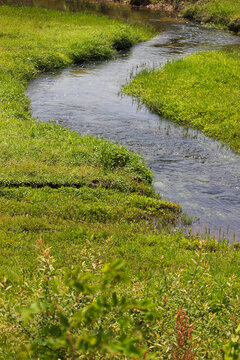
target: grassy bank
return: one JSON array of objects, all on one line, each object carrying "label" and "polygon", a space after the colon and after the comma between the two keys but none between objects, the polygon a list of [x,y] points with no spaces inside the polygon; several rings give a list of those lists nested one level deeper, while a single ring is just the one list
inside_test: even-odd
[{"label": "grassy bank", "polygon": [[195,54],[183,59],[168,64],[162,69],[151,71],[146,70],[141,73],[128,85],[124,88],[126,92],[139,98],[154,111],[183,125],[201,130],[207,135],[216,139],[221,140],[237,151],[240,151],[240,109],[238,100],[240,96],[240,67],[239,52],[218,52],[206,52]]},{"label": "grassy bank", "polygon": [[[221,347],[228,342],[230,351],[235,340],[230,340],[236,333],[239,321],[239,253],[237,245],[231,247],[210,239],[201,240],[197,237],[185,236],[180,232],[169,232],[166,228],[175,226],[181,214],[180,206],[159,198],[154,192],[151,185],[152,175],[141,158],[122,147],[91,136],[83,136],[54,124],[37,123],[31,116],[28,99],[23,95],[28,81],[43,71],[89,60],[107,59],[115,55],[117,49],[127,48],[137,41],[148,39],[152,34],[146,30],[90,14],[69,14],[39,9],[0,7],[0,137],[1,141],[0,154],[1,171],[0,176],[0,300],[1,304],[0,359],[100,359],[147,358],[154,353],[156,358],[173,359],[186,352],[200,359],[222,359]],[[102,265],[117,258],[125,260],[124,266],[117,262],[107,269]],[[179,336],[178,325],[185,336],[183,345]],[[119,282],[122,273],[125,283]],[[147,298],[152,305],[144,303]]]},{"label": "grassy bank", "polygon": [[[110,58],[116,54],[117,49],[126,49],[138,41],[148,39],[151,35],[150,31],[105,18],[87,14],[73,14],[30,8],[14,8],[2,6],[0,10],[0,78],[1,82],[0,133],[1,144],[0,157],[1,168],[0,179],[2,206],[2,234],[10,238],[7,229],[17,235],[15,226],[4,229],[4,225],[17,219],[20,234],[28,235],[31,226],[36,237],[35,231],[52,234],[51,226],[47,225],[48,221],[64,219],[71,224],[72,219],[78,222],[82,219],[100,219],[104,222],[119,218],[119,214],[133,201],[135,210],[129,212],[129,219],[136,217],[140,219],[145,218],[144,202],[153,201],[156,212],[169,206],[157,201],[150,184],[152,176],[141,158],[118,146],[90,136],[83,137],[57,125],[40,123],[31,118],[30,104],[24,93],[29,80],[43,71],[51,70],[74,63],[78,64],[90,60],[101,60]],[[1,273],[6,272],[8,267],[17,271],[18,266],[12,257],[12,248],[2,238],[2,247],[11,250],[11,255],[4,254],[5,260],[1,262]],[[50,203],[50,197],[55,204],[56,209],[65,206],[66,213],[53,214]],[[24,258],[30,265],[33,260],[20,251],[14,254],[21,257],[20,264],[24,263]],[[25,220],[30,220],[30,228],[25,228]],[[144,201],[141,206],[137,201],[138,197]],[[170,211],[177,206],[169,204]],[[30,239],[29,251],[31,254],[32,244]],[[21,241],[16,241],[16,247],[20,246]],[[138,209],[141,211],[137,214],[133,212]],[[23,247],[27,250],[25,239]],[[15,197],[16,204],[11,203]],[[24,202],[27,206],[24,210]],[[45,213],[49,208],[49,214]],[[120,202],[118,208],[118,197]]]},{"label": "grassy bank", "polygon": [[216,25],[220,25],[236,33],[240,33],[240,4],[238,1],[230,0],[206,0],[202,1],[184,1],[184,6],[183,15],[188,19],[206,23],[211,23]]},{"label": "grassy bank", "polygon": [[176,12],[188,19],[203,23],[219,26],[223,28],[228,29],[238,34],[240,33],[240,5],[239,1],[231,0],[161,0],[157,1],[151,0],[149,7],[152,9],[159,9],[163,8],[167,11]]}]

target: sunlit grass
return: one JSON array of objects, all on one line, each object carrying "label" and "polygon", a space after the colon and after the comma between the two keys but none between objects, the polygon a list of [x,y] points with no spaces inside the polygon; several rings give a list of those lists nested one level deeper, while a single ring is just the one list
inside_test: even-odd
[{"label": "sunlit grass", "polygon": [[236,33],[240,32],[240,2],[233,0],[216,0],[192,1],[185,1],[185,7],[183,11],[183,15],[188,18],[208,23],[212,23],[217,25],[221,25],[228,28]]},{"label": "sunlit grass", "polygon": [[139,98],[153,110],[185,126],[196,128],[202,131],[207,135],[223,141],[234,149],[240,151],[240,105],[239,101],[240,95],[240,60],[238,51],[228,52],[206,52],[195,54],[183,59],[168,64],[162,69],[151,71],[146,70],[141,73],[128,85],[124,88],[126,92]]}]

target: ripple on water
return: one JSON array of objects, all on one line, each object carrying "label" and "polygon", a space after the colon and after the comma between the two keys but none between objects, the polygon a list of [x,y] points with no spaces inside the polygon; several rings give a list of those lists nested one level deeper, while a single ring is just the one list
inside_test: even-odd
[{"label": "ripple on water", "polygon": [[236,238],[240,239],[240,157],[230,150],[194,130],[187,130],[156,115],[147,110],[144,106],[140,106],[129,97],[122,97],[118,96],[121,84],[125,83],[132,71],[136,73],[144,67],[162,64],[179,56],[185,56],[199,50],[224,48],[240,45],[239,38],[229,33],[188,23],[169,21],[156,21],[157,27],[163,31],[160,35],[149,41],[136,46],[128,53],[123,54],[116,59],[102,63],[92,64],[79,68],[73,67],[54,74],[45,74],[30,83],[26,94],[30,97],[34,116],[44,121],[53,119],[62,125],[78,131],[82,134],[91,134],[113,140],[125,145],[130,149],[143,155],[154,173],[154,186],[166,199],[181,203],[185,212],[194,217],[200,217],[200,221],[192,225],[193,231],[198,232],[210,227],[213,234],[217,237],[227,232],[230,239]]}]

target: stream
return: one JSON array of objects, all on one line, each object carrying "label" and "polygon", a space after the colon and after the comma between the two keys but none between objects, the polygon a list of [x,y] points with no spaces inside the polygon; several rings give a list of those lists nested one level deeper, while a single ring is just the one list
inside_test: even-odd
[{"label": "stream", "polygon": [[99,11],[122,18],[136,17],[149,22],[159,31],[159,35],[147,42],[136,45],[129,51],[123,52],[114,59],[109,61],[88,64],[80,67],[71,67],[57,72],[44,74],[29,83],[27,94],[31,101],[33,115],[43,121],[55,120],[59,124],[83,134],[90,134],[103,137],[124,145],[129,149],[142,155],[154,174],[154,188],[167,200],[180,203],[187,214],[195,219],[191,227],[193,233],[203,234],[207,232],[218,239],[228,238],[230,242],[240,240],[240,156],[213,140],[194,130],[184,128],[149,111],[145,106],[141,106],[129,96],[118,96],[121,85],[127,82],[131,73],[136,73],[146,67],[163,66],[167,61],[190,54],[199,50],[240,47],[240,38],[230,33],[167,17],[159,12],[134,10],[116,10],[117,7],[103,6]]}]

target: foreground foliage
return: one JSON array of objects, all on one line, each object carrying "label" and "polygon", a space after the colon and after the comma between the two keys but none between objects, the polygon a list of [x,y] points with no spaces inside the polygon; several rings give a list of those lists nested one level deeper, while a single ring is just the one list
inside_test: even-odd
[{"label": "foreground foliage", "polygon": [[186,58],[168,64],[162,69],[158,69],[151,71],[145,70],[141,73],[128,85],[124,87],[124,91],[139,98],[154,111],[183,125],[199,129],[207,135],[217,139],[222,140],[236,150],[240,151],[240,107],[238,99],[240,98],[240,63],[238,51],[226,52],[214,51],[216,52],[204,52],[192,55]]},{"label": "foreground foliage", "polygon": [[[40,239],[36,247],[39,262],[32,277],[20,276],[14,286],[6,277],[1,284],[1,310],[3,322],[1,340],[2,344],[8,345],[7,349],[3,346],[1,354],[3,359],[9,358],[30,359],[77,359],[124,358],[145,359],[156,358],[184,360],[199,359],[221,359],[223,353],[225,359],[239,359],[240,352],[238,339],[240,307],[239,298],[239,275],[224,279],[222,265],[220,277],[215,268],[219,260],[226,265],[226,255],[230,257],[229,263],[236,260],[236,251],[227,245],[216,244],[216,253],[209,253],[207,249],[211,242],[196,241],[197,248],[189,252],[190,258],[186,267],[173,270],[172,256],[169,264],[164,256],[159,257],[160,266],[154,270],[150,267],[152,274],[146,277],[143,271],[134,271],[130,278],[126,276],[125,268],[130,266],[119,259],[108,265],[104,265],[100,253],[93,252],[93,247],[79,251],[78,266],[72,267],[66,266],[59,268],[51,255],[51,249]],[[183,239],[177,245],[184,244]]]}]

